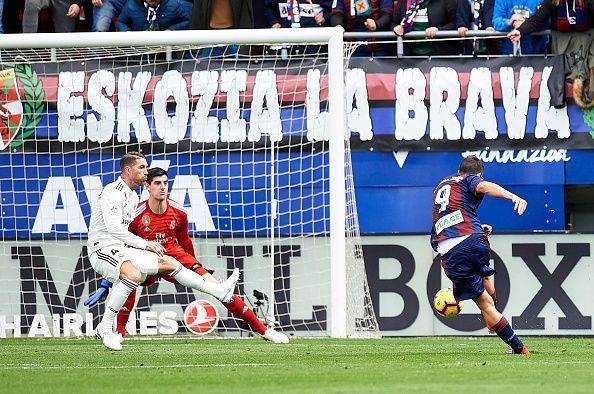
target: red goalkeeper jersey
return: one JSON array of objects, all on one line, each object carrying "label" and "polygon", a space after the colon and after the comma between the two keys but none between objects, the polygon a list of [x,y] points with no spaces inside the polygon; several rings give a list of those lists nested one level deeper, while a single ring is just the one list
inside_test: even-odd
[{"label": "red goalkeeper jersey", "polygon": [[156,214],[151,210],[147,200],[139,203],[135,212],[135,216],[129,227],[129,231],[139,236],[144,239],[161,243],[165,248],[167,254],[175,256],[176,254],[184,251],[195,257],[193,245],[188,233],[188,219],[184,208],[175,201],[168,198],[166,211],[161,214]]}]

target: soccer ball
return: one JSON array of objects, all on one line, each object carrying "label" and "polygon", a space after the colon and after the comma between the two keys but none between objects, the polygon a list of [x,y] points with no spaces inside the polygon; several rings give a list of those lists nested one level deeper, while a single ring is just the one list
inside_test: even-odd
[{"label": "soccer ball", "polygon": [[463,305],[463,301],[456,301],[453,292],[451,288],[443,288],[436,293],[434,299],[434,307],[437,313],[441,316],[447,318],[452,318],[456,316],[462,309]]}]

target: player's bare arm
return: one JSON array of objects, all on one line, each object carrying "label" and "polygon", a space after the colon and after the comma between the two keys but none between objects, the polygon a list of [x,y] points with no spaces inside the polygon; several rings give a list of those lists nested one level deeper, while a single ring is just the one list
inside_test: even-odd
[{"label": "player's bare arm", "polygon": [[516,195],[510,192],[504,188],[499,185],[492,182],[482,181],[476,187],[475,192],[478,193],[488,195],[495,198],[499,198],[511,200],[514,204],[514,210],[518,212],[519,216],[523,214],[527,207],[527,201]]}]

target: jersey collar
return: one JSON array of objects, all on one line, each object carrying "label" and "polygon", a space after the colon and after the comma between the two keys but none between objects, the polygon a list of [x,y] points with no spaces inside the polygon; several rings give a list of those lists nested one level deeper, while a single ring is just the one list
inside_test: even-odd
[{"label": "jersey collar", "polygon": [[118,177],[118,182],[122,184],[124,189],[122,190],[129,194],[133,192],[133,190],[129,188],[129,187],[123,180],[120,175],[120,177]]}]

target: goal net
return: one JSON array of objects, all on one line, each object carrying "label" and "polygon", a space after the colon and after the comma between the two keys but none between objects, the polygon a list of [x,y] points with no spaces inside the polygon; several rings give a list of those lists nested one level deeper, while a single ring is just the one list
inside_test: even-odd
[{"label": "goal net", "polygon": [[[91,336],[105,308],[104,301],[87,308],[82,302],[97,290],[100,278],[90,265],[85,244],[92,204],[103,187],[119,177],[119,159],[127,151],[142,151],[151,167],[161,167],[169,172],[170,197],[186,209],[197,258],[219,278],[226,278],[235,266],[243,272],[237,291],[264,321],[294,336],[375,336],[379,333],[369,293],[360,242],[348,140],[344,132],[344,52],[341,29],[324,28],[283,31],[169,32],[9,36],[2,42],[0,72],[0,123],[2,138],[0,145],[1,242],[0,269],[0,337]],[[161,279],[157,284],[142,289],[128,328],[131,335],[177,334],[186,332],[182,312],[191,301],[210,297]],[[222,336],[249,336],[243,321],[234,319],[221,304],[212,299],[222,317],[215,332]],[[143,45],[150,33],[151,47]]]}]

